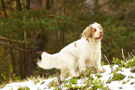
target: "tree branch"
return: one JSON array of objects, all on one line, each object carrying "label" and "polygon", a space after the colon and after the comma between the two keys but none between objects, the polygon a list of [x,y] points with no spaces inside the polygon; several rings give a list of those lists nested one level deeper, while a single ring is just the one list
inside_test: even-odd
[{"label": "tree branch", "polygon": [[4,42],[0,42],[0,44],[6,45],[12,48],[14,48],[18,50],[23,51],[29,53],[30,53],[30,50],[28,50],[16,47],[10,44]]},{"label": "tree branch", "polygon": [[47,18],[54,18],[56,16],[54,15],[46,15]]},{"label": "tree branch", "polygon": [[[16,47],[15,46],[4,42],[0,42],[0,44],[6,45],[12,48],[22,51],[29,53],[30,53],[30,50],[28,50]],[[36,54],[38,55],[40,55],[44,52],[42,51],[37,51]],[[47,51],[45,51],[48,53],[51,53]]]},{"label": "tree branch", "polygon": [[19,43],[23,43],[30,44],[30,42],[22,41],[13,40],[11,39],[0,36],[0,40],[9,41],[10,42]]}]

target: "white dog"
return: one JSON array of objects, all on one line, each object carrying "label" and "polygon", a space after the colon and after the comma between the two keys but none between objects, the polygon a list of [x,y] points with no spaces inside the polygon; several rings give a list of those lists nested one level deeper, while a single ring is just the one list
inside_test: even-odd
[{"label": "white dog", "polygon": [[96,23],[95,23],[93,24],[92,24],[85,29],[82,34],[82,38],[70,44],[65,47],[58,53],[52,55],[48,54],[45,52],[43,52],[41,56],[42,60],[37,62],[37,65],[42,68],[45,69],[49,69],[56,68],[61,70],[61,76],[64,77],[68,71],[70,73],[71,77],[75,77],[78,75],[75,72],[77,65],[81,74],[82,73],[85,72],[86,68],[92,66],[96,68],[98,72],[103,73],[101,72],[105,72],[101,65],[101,40],[103,36],[103,30],[100,24]]}]

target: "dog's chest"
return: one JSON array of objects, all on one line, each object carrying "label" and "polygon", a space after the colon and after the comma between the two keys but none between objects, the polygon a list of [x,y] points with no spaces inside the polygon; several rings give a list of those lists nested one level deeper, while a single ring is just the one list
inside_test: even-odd
[{"label": "dog's chest", "polygon": [[100,56],[101,54],[101,50],[99,45],[92,45],[90,46],[88,52],[89,50],[89,54],[88,58],[93,61],[93,60],[97,60]]},{"label": "dog's chest", "polygon": [[91,60],[95,60],[99,58],[100,52],[97,50],[92,50],[91,52],[90,50],[89,57],[87,57]]}]

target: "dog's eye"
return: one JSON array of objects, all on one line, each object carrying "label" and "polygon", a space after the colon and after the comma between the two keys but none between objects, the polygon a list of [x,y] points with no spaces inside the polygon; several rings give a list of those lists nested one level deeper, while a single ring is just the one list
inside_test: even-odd
[{"label": "dog's eye", "polygon": [[94,33],[95,32],[98,30],[94,29]]}]

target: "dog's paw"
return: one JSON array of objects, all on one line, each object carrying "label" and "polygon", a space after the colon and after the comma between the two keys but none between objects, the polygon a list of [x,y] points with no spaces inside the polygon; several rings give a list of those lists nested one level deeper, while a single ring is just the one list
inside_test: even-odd
[{"label": "dog's paw", "polygon": [[73,74],[72,73],[71,78],[75,78],[79,76],[79,74]]},{"label": "dog's paw", "polygon": [[98,73],[103,73],[107,71],[103,68],[99,70],[98,69]]},{"label": "dog's paw", "polygon": [[80,68],[80,72],[79,70],[80,74],[85,72],[86,70],[86,68],[82,67],[84,68]]}]

